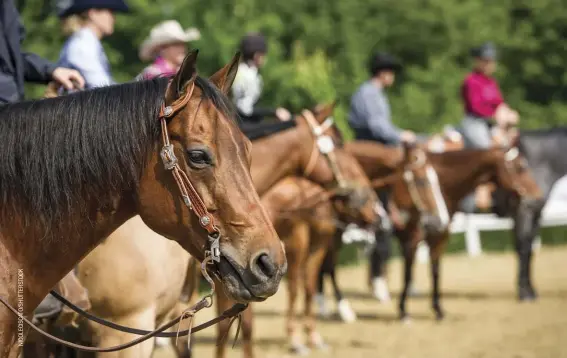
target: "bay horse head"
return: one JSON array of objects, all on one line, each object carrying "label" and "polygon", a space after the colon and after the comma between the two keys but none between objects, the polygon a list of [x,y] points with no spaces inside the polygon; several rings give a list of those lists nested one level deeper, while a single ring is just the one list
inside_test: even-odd
[{"label": "bay horse head", "polygon": [[492,179],[498,186],[497,191],[500,195],[504,194],[507,199],[520,205],[540,205],[544,196],[533,175],[526,158],[521,151],[519,134],[511,138],[509,146],[500,148],[495,151],[495,155],[500,159],[497,161],[495,173]]},{"label": "bay horse head", "polygon": [[412,144],[404,144],[403,149],[404,153],[401,165],[403,171],[402,178],[394,183],[392,187],[393,195],[396,204],[399,209],[406,211],[419,213],[420,217],[420,221],[426,231],[436,233],[444,231],[448,226],[450,222],[450,216],[443,195],[435,169],[429,162],[426,150],[420,146]]},{"label": "bay horse head", "polygon": [[153,230],[176,241],[199,261],[208,260],[212,263],[212,271],[222,283],[228,296],[238,301],[260,301],[274,294],[287,268],[286,260],[282,245],[261,203],[250,176],[251,154],[251,143],[242,133],[236,123],[236,115],[227,96],[237,72],[239,55],[207,80],[198,76],[196,69],[197,51],[192,51],[186,58],[167,88],[160,116],[162,123],[162,141],[157,143],[142,174],[137,193],[137,209],[144,222]]}]

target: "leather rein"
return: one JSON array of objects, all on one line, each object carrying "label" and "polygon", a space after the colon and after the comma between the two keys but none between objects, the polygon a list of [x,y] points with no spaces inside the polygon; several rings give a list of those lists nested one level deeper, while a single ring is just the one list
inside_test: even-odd
[{"label": "leather rein", "polygon": [[[217,317],[197,326],[192,328],[194,315],[201,310],[212,306],[215,286],[207,271],[207,265],[216,262],[220,262],[220,232],[206,206],[185,172],[179,167],[178,160],[174,153],[174,148],[170,141],[166,122],[185,107],[191,98],[196,84],[193,82],[183,98],[167,106],[163,102],[158,117],[161,125],[163,146],[160,155],[165,169],[171,172],[176,182],[185,206],[197,216],[201,227],[207,231],[208,237],[208,247],[205,251],[205,258],[201,264],[201,269],[203,276],[211,286],[211,291],[195,304],[187,309],[179,316],[169,321],[153,331],[149,331],[122,326],[97,317],[74,305],[55,291],[49,291],[53,296],[74,311],[88,319],[116,330],[142,336],[129,342],[111,347],[100,348],[76,344],[51,335],[38,327],[9,304],[4,298],[0,297],[0,302],[14,314],[38,333],[62,345],[78,350],[90,352],[113,352],[123,350],[155,337],[172,337],[187,336],[205,329],[226,319],[230,318],[229,328],[236,319],[240,320],[242,312],[247,308],[248,304],[237,303]],[[190,328],[182,331],[172,332],[163,332],[186,319],[190,319]],[[237,329],[236,338],[239,331]]]}]

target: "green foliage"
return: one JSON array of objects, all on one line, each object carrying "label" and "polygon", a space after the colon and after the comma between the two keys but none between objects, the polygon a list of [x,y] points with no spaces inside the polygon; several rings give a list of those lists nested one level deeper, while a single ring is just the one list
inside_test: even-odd
[{"label": "green foliage", "polygon": [[[230,59],[237,49],[240,36],[250,30],[263,31],[269,38],[269,61],[263,72],[265,80],[265,93],[262,101],[269,104],[288,106],[293,112],[339,98],[339,107],[335,115],[342,129],[348,130],[345,122],[351,94],[367,76],[366,64],[370,53],[377,49],[388,50],[404,60],[405,68],[391,94],[394,119],[400,126],[423,132],[439,130],[443,125],[460,121],[462,109],[459,97],[460,84],[470,65],[468,54],[470,47],[490,39],[500,47],[502,56],[498,76],[507,101],[522,113],[522,126],[530,128],[559,125],[567,122],[567,90],[565,86],[567,54],[564,39],[567,34],[567,0],[310,0],[262,1],[258,0],[216,1],[178,0],[127,0],[135,12],[117,17],[117,32],[104,43],[117,81],[130,81],[144,66],[137,58],[137,48],[152,26],[161,20],[172,18],[179,20],[184,26],[197,26],[204,37],[193,45],[200,49],[200,71],[209,75]],[[28,34],[24,48],[56,61],[63,42],[55,16],[46,17],[46,0],[19,0]],[[30,88],[30,96],[40,96],[42,88]]]}]

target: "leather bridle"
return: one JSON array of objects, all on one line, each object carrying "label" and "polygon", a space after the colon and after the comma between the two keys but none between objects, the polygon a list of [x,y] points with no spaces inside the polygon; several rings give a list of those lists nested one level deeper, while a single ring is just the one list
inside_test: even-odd
[{"label": "leather bridle", "polygon": [[334,125],[334,121],[332,117],[329,117],[320,125],[312,112],[308,110],[303,110],[302,115],[305,119],[309,127],[314,138],[314,144],[312,148],[308,163],[304,171],[303,176],[308,177],[313,171],[320,155],[323,155],[327,161],[334,177],[335,184],[340,188],[346,188],[347,184],[339,168],[335,154],[335,146],[332,137],[324,133]]},{"label": "leather bridle", "polygon": [[444,228],[450,224],[450,219],[447,207],[440,186],[437,174],[435,170],[431,165],[427,163],[427,158],[424,150],[420,149],[416,152],[416,160],[404,166],[402,170],[393,173],[385,177],[376,179],[372,181],[373,188],[380,188],[387,185],[390,185],[402,177],[405,183],[411,198],[412,202],[419,214],[425,214],[429,211],[418,189],[419,184],[414,172],[419,169],[425,169],[426,173],[426,182],[433,195],[435,201],[437,214]]},{"label": "leather bridle", "polygon": [[187,105],[193,93],[195,86],[194,81],[190,88],[182,99],[170,105],[162,104],[159,115],[161,127],[163,146],[160,152],[160,155],[165,169],[171,172],[178,187],[185,206],[197,216],[199,223],[208,233],[209,247],[205,252],[205,258],[204,262],[210,261],[215,262],[220,262],[220,232],[214,221],[214,217],[209,213],[202,199],[196,190],[185,172],[179,167],[178,160],[174,153],[173,145],[170,142],[167,126],[167,120],[171,118]]}]

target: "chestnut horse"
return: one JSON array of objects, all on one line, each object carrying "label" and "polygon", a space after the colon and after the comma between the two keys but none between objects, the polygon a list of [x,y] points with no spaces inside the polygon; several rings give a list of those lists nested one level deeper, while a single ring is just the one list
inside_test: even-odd
[{"label": "chestnut horse", "polygon": [[[367,177],[354,158],[341,148],[336,128],[330,134],[339,145],[336,151],[336,157],[340,176],[355,187],[356,195],[345,198],[324,196],[325,191],[311,182],[294,178],[285,179],[262,196],[262,201],[273,217],[277,230],[285,245],[289,264],[288,287],[290,296],[287,314],[287,329],[291,347],[295,352],[303,352],[307,349],[302,342],[294,316],[294,309],[299,281],[302,279],[305,287],[305,329],[310,345],[321,348],[325,346],[322,338],[315,328],[315,321],[312,309],[312,300],[316,289],[317,275],[322,261],[336,231],[336,213],[341,220],[372,228],[378,226],[381,219],[376,208],[379,203]],[[250,307],[245,311],[242,327],[244,356],[252,357],[252,312]],[[228,328],[228,322],[223,322],[218,328],[218,348],[216,356],[221,358],[225,355],[223,338]],[[233,303],[220,293],[217,302],[218,310],[222,310]],[[323,200],[312,201],[316,196],[322,196]],[[318,114],[325,116],[320,110]],[[333,199],[332,204],[327,199]]]},{"label": "chestnut horse", "polygon": [[[432,153],[428,154],[429,161],[439,174],[439,181],[441,189],[450,217],[456,212],[460,201],[480,184],[492,182],[526,201],[536,201],[541,199],[541,193],[524,159],[514,144],[510,149],[506,150],[495,148],[488,150],[466,150],[441,153]],[[405,263],[404,268],[404,287],[400,297],[399,311],[401,320],[407,318],[406,303],[409,288],[412,278],[412,269],[417,245],[423,238],[430,248],[430,261],[433,287],[432,294],[432,307],[438,320],[443,319],[444,315],[440,302],[440,259],[450,234],[448,227],[440,232],[424,229],[419,224],[419,214],[414,211],[403,226],[396,229],[396,234],[399,238]]]},{"label": "chestnut horse", "polygon": [[[182,296],[184,274],[174,277],[146,273],[158,267],[164,272],[180,271],[185,272],[189,259],[188,255],[145,226],[139,218],[133,218],[114,232],[106,239],[105,244],[98,247],[78,265],[78,275],[90,294],[92,303],[92,313],[119,324],[148,330],[176,315],[187,306],[187,297],[178,302],[169,298]],[[307,119],[300,115],[295,127],[265,138],[262,142],[270,149],[283,144],[290,146],[284,152],[273,151],[273,161],[266,161],[262,156],[263,151],[252,151],[252,173],[267,173],[262,178],[269,180],[281,180],[276,175],[298,174],[305,173],[322,185],[332,185],[334,177],[323,155],[313,153],[317,148],[315,136],[307,123]],[[83,327],[83,335],[88,337],[98,346],[128,342],[136,337],[130,334],[112,330],[94,323],[88,322]],[[149,357],[153,348],[153,341],[147,341],[137,347],[133,347],[120,352],[120,357]],[[319,125],[327,119],[334,105],[321,106],[319,113],[312,120]],[[184,339],[179,338],[177,346],[179,355],[185,357],[189,355]],[[122,258],[123,252],[129,252],[128,260]],[[139,277],[135,280],[124,280],[128,277]],[[348,195],[345,199],[356,198],[356,195]],[[255,166],[260,164],[263,166],[259,172]],[[123,294],[124,290],[130,293],[126,298]],[[112,289],[121,286],[121,291]],[[282,165],[286,158],[291,160]],[[313,168],[307,173],[308,165]],[[151,246],[147,241],[155,241]],[[194,284],[189,277],[189,285]],[[287,171],[281,170],[284,165]],[[358,191],[360,197],[364,194]]]},{"label": "chestnut horse", "polygon": [[[240,302],[262,301],[276,292],[287,265],[282,245],[255,191],[250,173],[249,142],[238,129],[227,95],[237,70],[239,55],[208,80],[196,75],[197,51],[192,51],[185,59],[179,71],[170,83],[164,78],[96,89],[57,98],[7,105],[0,107],[2,144],[7,147],[0,152],[0,191],[3,199],[0,241],[0,296],[7,304],[18,307],[23,315],[30,317],[34,309],[52,287],[109,234],[137,213],[151,229],[177,242],[199,260],[205,260],[207,250],[213,250],[211,258],[220,260],[209,268],[219,279],[228,295]],[[16,316],[3,306],[0,310],[0,357],[18,358],[25,332]],[[193,199],[189,206],[179,193],[180,188]],[[208,246],[216,243],[220,233],[220,250]],[[164,168],[159,151],[165,146],[162,156],[168,168]],[[191,210],[198,210],[200,216],[196,217]],[[180,159],[175,164],[173,153]]]},{"label": "chestnut horse", "polygon": [[[433,230],[440,230],[449,224],[447,210],[443,201],[439,200],[440,192],[436,173],[428,161],[425,150],[419,146],[406,145],[402,146],[388,146],[372,141],[357,140],[345,144],[345,150],[355,157],[367,175],[372,181],[375,188],[382,194],[386,191],[392,192],[392,198],[396,205],[389,205],[393,221],[398,222],[403,219],[400,214],[406,214],[411,211],[419,212],[423,225],[429,227]],[[386,279],[386,261],[389,256],[391,241],[391,233],[387,229],[376,233],[377,238],[370,252],[372,265],[369,274],[369,282],[375,297],[382,301],[389,301],[390,297]],[[326,275],[330,276],[333,287],[334,294],[340,316],[345,322],[351,322],[356,319],[356,315],[352,310],[346,299],[344,299],[336,278],[336,267],[338,252],[341,246],[341,231],[336,238],[334,247],[327,254],[319,276],[318,295],[317,300],[320,312],[325,316],[328,312],[323,294],[323,280]]]}]

